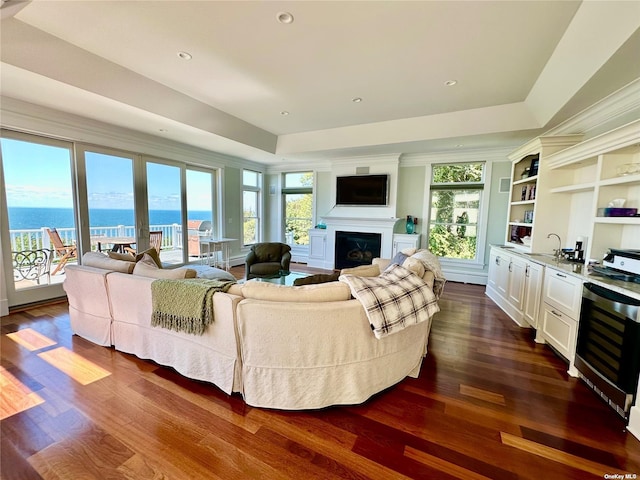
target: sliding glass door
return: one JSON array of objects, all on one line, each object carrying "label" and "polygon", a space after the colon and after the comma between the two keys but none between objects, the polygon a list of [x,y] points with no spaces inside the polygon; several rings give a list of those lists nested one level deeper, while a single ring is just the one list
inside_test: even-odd
[{"label": "sliding glass door", "polygon": [[0,213],[2,270],[6,288],[0,288],[0,302],[13,306],[64,296],[65,267],[79,262],[83,254],[91,250],[137,252],[155,246],[152,242],[161,234],[160,259],[167,266],[178,265],[199,260],[199,236],[221,236],[217,197],[219,176],[216,169],[190,165],[182,162],[151,158],[135,153],[2,130],[0,145],[2,160],[0,171],[1,198],[2,202]]},{"label": "sliding glass door", "polygon": [[2,157],[3,190],[2,201],[2,238],[3,272],[7,281],[7,293],[9,304],[21,304],[64,295],[61,284],[64,279],[64,265],[77,263],[76,234],[76,219],[73,196],[72,144],[3,130],[0,142]]},{"label": "sliding glass door", "polygon": [[178,166],[146,161],[146,176],[149,232],[162,232],[160,258],[163,264],[184,264],[183,245],[183,226],[182,169]]},{"label": "sliding glass door", "polygon": [[133,166],[134,160],[133,156],[128,157],[119,152],[111,152],[107,150],[87,149],[79,149],[78,155],[79,159],[84,159],[84,167],[85,171],[90,243],[92,250],[104,251],[111,250],[127,253],[135,253],[137,240],[136,236],[137,226],[135,210]]},{"label": "sliding glass door", "polygon": [[215,175],[209,171],[192,169],[188,168],[186,172],[186,181],[188,240],[188,250],[189,262],[199,258],[201,254],[199,238],[204,237],[217,236],[214,220]]}]

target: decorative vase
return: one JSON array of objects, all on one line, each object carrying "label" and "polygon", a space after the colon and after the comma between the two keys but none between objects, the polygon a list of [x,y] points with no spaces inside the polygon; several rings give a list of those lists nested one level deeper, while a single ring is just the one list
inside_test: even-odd
[{"label": "decorative vase", "polygon": [[408,215],[406,221],[406,230],[407,234],[411,234],[414,233],[414,223],[413,219],[411,215]]}]

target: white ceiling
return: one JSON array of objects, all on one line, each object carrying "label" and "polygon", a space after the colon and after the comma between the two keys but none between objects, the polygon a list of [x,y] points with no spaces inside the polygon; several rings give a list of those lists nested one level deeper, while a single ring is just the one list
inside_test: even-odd
[{"label": "white ceiling", "polygon": [[[639,44],[640,2],[590,1],[118,1],[55,1],[3,2],[0,94],[266,164],[287,159],[315,160],[339,156],[426,152],[464,148],[515,146],[566,119],[640,76],[638,63],[631,65],[617,57],[636,54],[628,42]],[[293,24],[278,23],[279,12],[291,12]],[[193,57],[185,62],[176,53],[186,51]],[[443,84],[448,80],[458,81],[452,88]]]}]

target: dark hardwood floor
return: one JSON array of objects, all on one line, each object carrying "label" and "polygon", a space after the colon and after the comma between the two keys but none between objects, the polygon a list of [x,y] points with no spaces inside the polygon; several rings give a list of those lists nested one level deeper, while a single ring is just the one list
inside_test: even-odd
[{"label": "dark hardwood floor", "polygon": [[[567,366],[547,346],[535,344],[530,331],[519,328],[484,295],[484,287],[448,282],[432,327],[428,350],[419,379],[407,379],[361,404],[300,412],[267,410],[248,407],[239,395],[227,396],[214,386],[184,378],[172,370],[92,343],[71,334],[66,302],[14,312],[2,319],[2,364],[1,479],[7,479],[302,479],[384,479],[407,478],[442,479],[601,479],[613,474],[640,473],[640,442],[625,430],[625,423],[580,381],[567,376]],[[7,395],[11,388],[20,390],[26,403],[18,413],[7,413]],[[241,267],[231,271],[241,278]],[[6,378],[15,382],[10,389]],[[46,346],[46,337],[55,343]]]}]

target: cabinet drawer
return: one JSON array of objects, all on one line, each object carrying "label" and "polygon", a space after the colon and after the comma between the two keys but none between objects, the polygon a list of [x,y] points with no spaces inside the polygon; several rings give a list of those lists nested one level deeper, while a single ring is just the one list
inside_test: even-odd
[{"label": "cabinet drawer", "polygon": [[560,353],[570,361],[573,360],[575,349],[575,343],[577,328],[577,321],[559,311],[551,305],[543,303],[542,328],[544,338]]},{"label": "cabinet drawer", "polygon": [[543,301],[553,307],[577,321],[581,306],[582,292],[582,280],[550,267],[547,267],[545,272],[544,285]]}]

